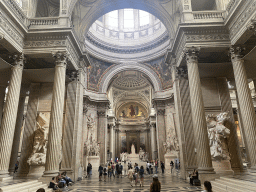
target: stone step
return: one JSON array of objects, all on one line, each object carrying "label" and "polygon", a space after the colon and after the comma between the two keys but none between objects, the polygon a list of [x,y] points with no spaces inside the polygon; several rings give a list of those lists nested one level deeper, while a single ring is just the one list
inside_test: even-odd
[{"label": "stone step", "polygon": [[220,192],[227,192],[227,190],[220,187],[216,185],[212,185],[212,187],[213,191]]},{"label": "stone step", "polygon": [[255,188],[255,186],[248,186],[245,184],[241,184],[236,182],[234,178],[234,181],[230,181],[219,179],[214,180],[216,181],[212,181],[212,185],[215,186],[216,186],[223,189],[223,190],[235,192],[241,192],[241,191],[245,192],[249,192],[256,191]]},{"label": "stone step", "polygon": [[41,183],[43,182],[39,182],[36,180],[33,181],[30,181],[17,184],[15,184],[7,186],[1,188],[1,192],[33,192],[40,188],[48,189],[48,185],[46,184]]},{"label": "stone step", "polygon": [[248,181],[236,179],[232,178],[220,177],[220,180],[229,181],[230,183],[234,183],[243,185],[247,184],[245,185],[248,186],[255,187],[256,189],[256,183]]}]

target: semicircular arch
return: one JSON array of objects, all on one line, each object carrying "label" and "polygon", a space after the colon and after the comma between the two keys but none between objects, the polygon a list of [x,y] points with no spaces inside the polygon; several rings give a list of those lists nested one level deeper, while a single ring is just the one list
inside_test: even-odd
[{"label": "semicircular arch", "polygon": [[145,65],[137,63],[138,62],[134,62],[132,63],[125,63],[117,65],[110,70],[102,77],[99,88],[99,92],[102,93],[106,93],[113,77],[115,77],[118,73],[129,70],[133,70],[138,71],[144,74],[152,84],[155,91],[161,91],[162,89],[161,81],[160,80],[156,73],[149,67]]}]

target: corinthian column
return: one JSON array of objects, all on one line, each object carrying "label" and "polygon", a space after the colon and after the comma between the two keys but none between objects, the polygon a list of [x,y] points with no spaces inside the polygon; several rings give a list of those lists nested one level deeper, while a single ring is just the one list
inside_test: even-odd
[{"label": "corinthian column", "polygon": [[110,143],[110,147],[111,157],[113,161],[115,160],[114,153],[114,125],[110,125],[110,140],[109,138]]},{"label": "corinthian column", "polygon": [[19,100],[20,92],[22,77],[24,58],[24,54],[16,54],[18,55],[14,55],[14,66],[13,64],[12,72],[8,89],[7,97],[2,121],[2,125],[0,131],[0,177],[4,177],[8,175],[8,171],[10,160],[14,135],[16,120],[18,109]]},{"label": "corinthian column", "polygon": [[155,159],[156,159],[155,153],[156,151],[156,145],[155,140],[156,142],[155,133],[155,125],[153,124],[148,125],[150,126],[150,131],[151,145],[151,156],[152,160]]},{"label": "corinthian column", "polygon": [[242,59],[241,52],[242,51],[241,47],[232,47],[230,50],[231,54],[231,58],[233,67],[235,80],[236,84],[238,98],[240,110],[241,118],[243,125],[243,130],[245,138],[247,145],[247,151],[251,167],[251,169],[256,169],[256,125],[255,112],[250,92],[248,84],[248,81],[245,68],[244,65],[244,60]]},{"label": "corinthian column", "polygon": [[58,52],[52,56],[55,58],[55,72],[53,88],[53,95],[52,100],[51,113],[49,127],[48,144],[47,148],[46,161],[44,176],[50,176],[54,175],[55,176],[59,171],[60,156],[61,144],[61,137],[63,118],[63,113],[65,93],[65,82],[66,74],[67,54],[65,53]]},{"label": "corinthian column", "polygon": [[195,48],[190,48],[192,49],[187,49],[185,53],[187,62],[188,74],[190,92],[191,108],[194,133],[196,144],[196,149],[198,161],[198,169],[199,173],[215,173],[213,168],[212,166],[212,162],[210,152],[209,142],[207,128],[205,113],[204,108],[203,98],[202,94],[200,78],[198,66],[198,55],[199,51]]}]

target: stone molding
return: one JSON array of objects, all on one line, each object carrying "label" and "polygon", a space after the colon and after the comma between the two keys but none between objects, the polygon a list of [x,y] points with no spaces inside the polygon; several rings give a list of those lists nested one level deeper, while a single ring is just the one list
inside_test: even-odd
[{"label": "stone molding", "polygon": [[245,50],[245,48],[243,46],[231,46],[229,52],[232,60],[234,59],[238,59],[240,58],[241,60],[244,55],[243,53]]}]

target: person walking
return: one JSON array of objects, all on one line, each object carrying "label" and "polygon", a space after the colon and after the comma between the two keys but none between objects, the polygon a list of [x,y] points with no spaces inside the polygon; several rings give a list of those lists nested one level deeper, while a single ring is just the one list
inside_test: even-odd
[{"label": "person walking", "polygon": [[147,173],[150,174],[149,166],[150,164],[147,160],[146,167]]},{"label": "person walking", "polygon": [[116,169],[115,173],[117,176],[118,179],[119,177],[119,164],[117,162],[115,168]]},{"label": "person walking", "polygon": [[128,172],[128,177],[130,181],[131,186],[133,187],[132,183],[133,181],[133,175],[134,173],[132,168],[130,165]]},{"label": "person walking", "polygon": [[112,173],[112,168],[111,164],[109,164],[107,170],[108,168],[108,177],[110,177],[111,179]]},{"label": "person walking", "polygon": [[104,182],[106,182],[106,178],[108,174],[107,167],[108,166],[104,167],[103,172],[104,178]]},{"label": "person walking", "polygon": [[161,164],[162,174],[164,174],[165,166],[163,162],[161,160]]},{"label": "person walking", "polygon": [[121,177],[122,179],[123,170],[123,166],[120,162],[119,168]]},{"label": "person walking", "polygon": [[101,165],[100,165],[98,170],[99,174],[99,181],[102,181],[103,170],[103,166]]},{"label": "person walking", "polygon": [[153,181],[150,186],[150,192],[160,192],[161,190],[161,183],[158,179],[158,175],[154,174],[153,177]]},{"label": "person walking", "polygon": [[140,181],[140,188],[141,186],[144,187],[144,168],[145,167],[141,166],[139,171]]}]

